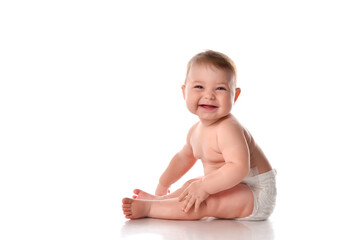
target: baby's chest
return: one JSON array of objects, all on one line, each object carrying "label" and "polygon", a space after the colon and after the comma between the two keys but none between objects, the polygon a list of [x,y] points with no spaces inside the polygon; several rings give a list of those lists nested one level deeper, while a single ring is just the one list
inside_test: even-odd
[{"label": "baby's chest", "polygon": [[210,161],[215,161],[219,159],[222,159],[222,155],[218,147],[217,139],[216,135],[208,134],[199,134],[201,135],[196,135],[191,138],[191,143],[194,157],[197,159],[205,160]]}]

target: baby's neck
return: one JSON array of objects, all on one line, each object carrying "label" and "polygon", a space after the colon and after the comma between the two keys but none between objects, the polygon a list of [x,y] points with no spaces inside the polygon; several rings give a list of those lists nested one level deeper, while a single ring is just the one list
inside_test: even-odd
[{"label": "baby's neck", "polygon": [[200,118],[201,125],[206,126],[204,127],[208,127],[213,126],[230,117],[232,115],[230,114],[227,115],[221,118],[217,119],[202,119]]}]

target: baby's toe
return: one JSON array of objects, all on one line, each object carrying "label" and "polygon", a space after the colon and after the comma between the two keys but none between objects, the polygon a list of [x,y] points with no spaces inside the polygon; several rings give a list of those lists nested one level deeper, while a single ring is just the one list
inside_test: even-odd
[{"label": "baby's toe", "polygon": [[133,200],[129,198],[124,198],[123,197],[122,202],[124,205],[129,204],[131,204]]}]

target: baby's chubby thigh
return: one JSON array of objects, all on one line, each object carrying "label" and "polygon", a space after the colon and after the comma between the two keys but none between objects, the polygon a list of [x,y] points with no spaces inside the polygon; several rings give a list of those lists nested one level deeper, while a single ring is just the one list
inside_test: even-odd
[{"label": "baby's chubby thigh", "polygon": [[209,196],[206,200],[206,206],[208,214],[214,217],[221,218],[242,218],[251,215],[254,205],[254,199],[253,194],[250,188],[245,184],[241,183],[232,188],[223,191]]}]

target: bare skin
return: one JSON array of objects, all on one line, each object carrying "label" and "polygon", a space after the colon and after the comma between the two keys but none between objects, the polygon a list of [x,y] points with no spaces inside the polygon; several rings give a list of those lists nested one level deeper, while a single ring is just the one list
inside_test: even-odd
[{"label": "bare skin", "polygon": [[152,200],[148,199],[139,199],[123,198],[123,212],[126,218],[131,219],[135,219],[147,217],[155,218],[179,220],[197,220],[206,217],[229,218],[242,218],[250,215],[253,210],[253,196],[249,187],[244,184],[240,184],[235,187],[210,196],[202,203],[196,212],[193,208],[187,212],[183,211],[183,203],[178,201],[178,198],[168,198],[156,199],[160,196],[155,196],[141,191],[138,196],[144,193],[147,198],[152,198]]},{"label": "bare skin", "polygon": [[135,199],[150,200],[161,200],[173,198],[178,198],[189,185],[193,182],[201,179],[201,177],[197,177],[199,178],[195,178],[188,181],[179,189],[172,193],[167,195],[157,196],[159,195],[153,195],[144,191],[139,189],[136,189],[132,192],[136,195],[133,195],[134,200]]},{"label": "bare skin", "polygon": [[[254,201],[253,194],[250,188],[241,182],[249,173],[250,168],[257,167],[260,174],[272,169],[267,159],[248,131],[242,126],[230,112],[240,93],[240,89],[234,87],[233,78],[227,71],[210,66],[202,65],[193,65],[189,71],[186,82],[182,89],[188,110],[198,116],[200,120],[188,132],[186,143],[180,152],[175,155],[161,177],[154,196],[138,189],[134,190],[134,199],[123,198],[123,211],[126,218],[135,219],[144,217],[191,220],[207,217],[230,218],[242,218],[250,215],[253,210]],[[184,175],[195,163],[199,159],[203,162],[204,176],[188,181],[178,190],[168,195],[169,187]]]}]

